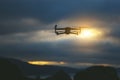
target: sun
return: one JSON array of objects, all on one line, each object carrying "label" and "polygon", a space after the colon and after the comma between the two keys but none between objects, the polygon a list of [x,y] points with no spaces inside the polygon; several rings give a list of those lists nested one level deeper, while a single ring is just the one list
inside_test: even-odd
[{"label": "sun", "polygon": [[98,30],[92,29],[83,29],[81,32],[80,37],[83,38],[94,38],[98,36],[99,34],[100,36],[100,32]]},{"label": "sun", "polygon": [[85,38],[89,38],[93,36],[94,33],[90,30],[86,30],[88,29],[84,30],[83,30],[80,35],[81,35],[81,37]]}]

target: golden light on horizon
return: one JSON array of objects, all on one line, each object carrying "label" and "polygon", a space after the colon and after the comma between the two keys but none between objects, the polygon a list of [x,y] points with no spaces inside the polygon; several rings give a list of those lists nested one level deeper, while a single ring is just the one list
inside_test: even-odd
[{"label": "golden light on horizon", "polygon": [[61,61],[60,62],[50,61],[49,61],[28,61],[29,64],[38,65],[62,65],[66,63]]}]

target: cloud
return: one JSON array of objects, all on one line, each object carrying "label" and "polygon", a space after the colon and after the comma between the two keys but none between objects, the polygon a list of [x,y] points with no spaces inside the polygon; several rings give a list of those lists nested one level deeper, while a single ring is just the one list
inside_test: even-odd
[{"label": "cloud", "polygon": [[[55,34],[52,33],[48,31],[41,31],[37,32],[33,32],[25,34],[18,34],[14,35],[2,36],[0,40],[1,43],[0,48],[1,56],[5,56],[15,58],[17,58],[28,61],[30,60],[45,61],[62,61],[68,63],[76,63],[76,64],[80,62],[81,63],[101,64],[119,65],[119,51],[120,53],[119,46],[120,48],[119,44],[118,44],[111,40],[106,39],[90,42],[84,41],[79,38],[73,38],[73,36],[69,37],[71,36],[66,35],[67,36],[62,35],[61,34],[61,39],[59,38],[60,36],[55,36]],[[53,37],[54,35],[55,37]],[[66,37],[68,36],[68,38]]]},{"label": "cloud", "polygon": [[[92,1],[86,0],[70,0],[72,1],[66,0],[67,1],[62,0],[58,1],[60,0],[34,0],[36,1],[30,0],[10,0],[12,1],[6,0],[1,0],[0,3],[0,18],[1,16],[0,23],[0,34],[7,34],[21,32],[34,31],[42,29],[50,28],[50,26],[46,26],[50,24],[55,24],[60,21],[66,19],[77,17],[79,16],[80,18],[84,16],[89,16],[96,17],[96,19],[106,22],[108,22],[108,24],[110,24],[114,22],[118,22],[117,24],[119,24],[119,12],[120,13],[119,9],[120,5],[119,6],[120,1],[118,0],[113,0],[115,1],[109,0],[110,1],[102,0],[90,0]],[[33,21],[33,24],[31,24],[31,21]]]},{"label": "cloud", "polygon": [[36,30],[36,31],[42,28],[40,27],[44,25],[38,20],[36,19],[21,19],[19,20],[5,20],[1,21],[1,25],[0,23],[1,27],[0,28],[1,28],[0,32],[1,36],[3,34],[7,34],[5,35],[10,34],[20,33],[25,32],[23,33],[32,31]]},{"label": "cloud", "polygon": [[[119,11],[120,4],[119,6],[120,1],[118,0],[108,0],[110,1],[104,0],[34,0],[1,0],[0,3],[0,35],[0,55],[10,57],[19,58],[23,60],[43,60],[58,61],[62,61],[70,63],[77,63],[82,62],[80,63],[105,64],[111,64],[118,65],[119,63],[119,51],[120,53],[119,47],[120,33],[119,29],[120,23],[119,25],[120,17],[119,18],[120,10]],[[88,26],[92,28],[96,28],[100,30],[104,33],[104,36],[100,37],[95,40],[91,41],[80,39],[79,39],[74,36],[67,35],[57,36],[54,33],[54,24],[61,24],[59,25],[63,27],[70,26]]]}]

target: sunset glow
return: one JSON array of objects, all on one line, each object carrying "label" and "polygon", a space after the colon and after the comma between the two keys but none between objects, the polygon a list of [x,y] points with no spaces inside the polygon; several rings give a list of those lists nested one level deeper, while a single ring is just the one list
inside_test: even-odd
[{"label": "sunset glow", "polygon": [[96,38],[97,36],[101,36],[102,34],[103,33],[98,30],[94,29],[83,29],[81,32],[80,37],[83,38]]},{"label": "sunset glow", "polygon": [[35,65],[61,65],[66,63],[61,61],[60,62],[48,61],[30,61],[27,63]]}]

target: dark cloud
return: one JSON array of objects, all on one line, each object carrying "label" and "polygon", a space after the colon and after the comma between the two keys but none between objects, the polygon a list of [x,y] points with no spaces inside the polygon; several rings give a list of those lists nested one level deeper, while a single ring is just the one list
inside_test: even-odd
[{"label": "dark cloud", "polygon": [[[21,19],[32,19],[39,20],[37,21],[45,24],[49,24],[54,23],[58,21],[63,20],[70,17],[79,16],[96,16],[97,19],[101,19],[103,22],[103,19],[106,23],[106,20],[110,23],[115,20],[119,16],[120,10],[119,11],[120,4],[119,6],[120,1],[118,0],[113,0],[115,1],[109,0],[110,1],[104,0],[90,0],[92,1],[86,0],[64,0],[49,0],[35,0],[37,1],[29,0],[10,0],[12,1],[6,0],[1,0],[0,3],[0,18],[1,16],[0,23],[0,34],[6,34],[20,32],[35,31],[33,30],[45,29],[46,27],[45,25],[33,25],[33,26],[22,24],[24,23],[20,23]],[[39,28],[37,27],[39,26]]]},{"label": "dark cloud", "polygon": [[[41,20],[44,22],[50,22],[55,21],[60,19],[64,19],[64,18],[69,16],[67,15],[72,15],[73,13],[73,15],[77,13],[80,15],[81,13],[86,14],[94,13],[94,15],[96,11],[96,13],[101,15],[102,13],[108,15],[112,15],[110,14],[114,15],[115,13],[115,15],[120,13],[119,9],[120,5],[119,6],[120,1],[116,0],[114,1],[100,0],[102,1],[96,0],[98,1],[94,0],[90,0],[92,1],[86,0],[79,0],[71,1],[73,0],[69,1],[70,0],[62,1],[64,0],[59,1],[54,0],[50,1],[46,0],[40,0],[32,1],[34,0],[29,0],[23,1],[25,0],[19,0],[21,1],[15,0],[8,1],[4,0],[6,1],[1,1],[1,9],[0,9],[2,13],[1,12],[1,17],[10,19],[13,18],[11,19],[22,18],[27,18],[27,17],[40,19]],[[86,13],[87,12],[89,13]]]},{"label": "dark cloud", "polygon": [[[23,42],[25,43],[7,44],[1,44],[0,46],[0,50],[1,56],[5,56],[14,58],[18,58],[24,60],[42,60],[59,61],[63,61],[71,63],[78,63],[76,62],[86,63],[103,64],[111,64],[118,65],[119,63],[119,52],[120,52],[119,48],[120,46],[108,43],[96,44],[92,47],[91,46],[87,47],[88,46],[84,47],[80,43],[79,46],[77,46],[71,41],[67,41],[69,42],[63,41],[65,42],[43,42],[31,43]],[[84,50],[90,49],[94,51],[92,52],[90,52],[82,51],[82,49],[86,49]]]},{"label": "dark cloud", "polygon": [[120,25],[119,25],[112,27],[109,34],[107,35],[110,36],[119,40],[120,38],[120,32],[119,28],[120,30]]}]

